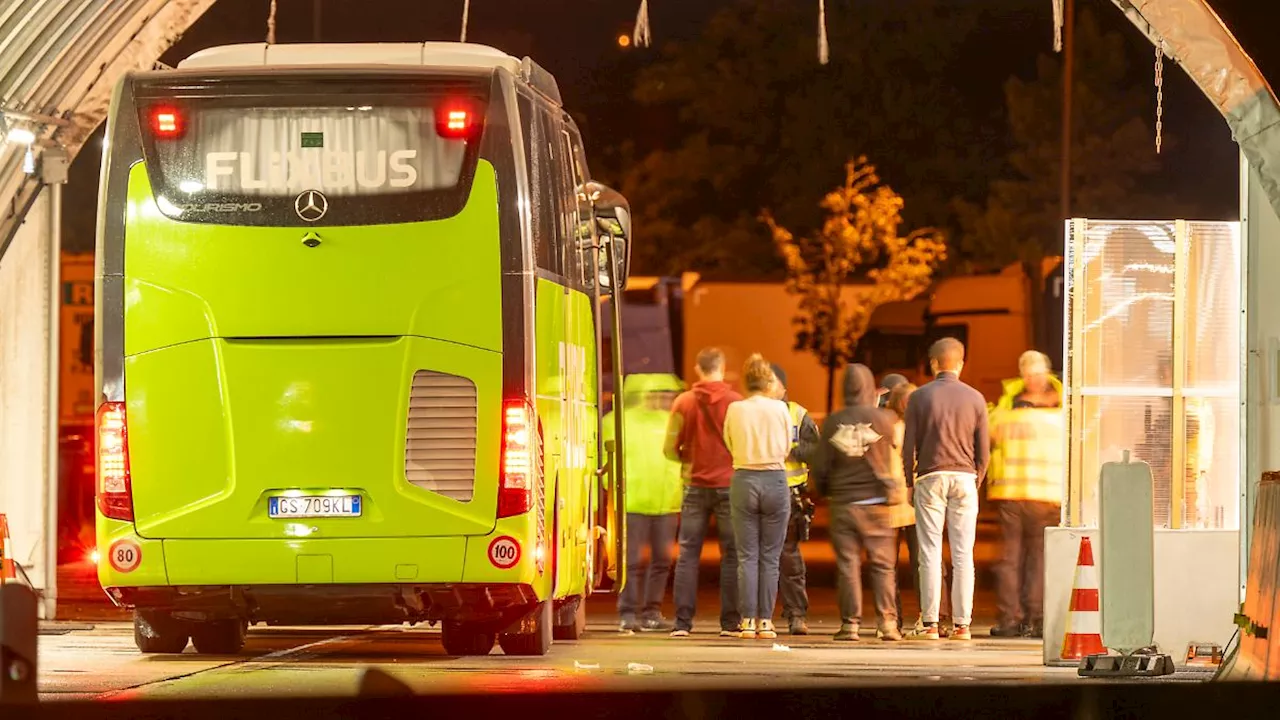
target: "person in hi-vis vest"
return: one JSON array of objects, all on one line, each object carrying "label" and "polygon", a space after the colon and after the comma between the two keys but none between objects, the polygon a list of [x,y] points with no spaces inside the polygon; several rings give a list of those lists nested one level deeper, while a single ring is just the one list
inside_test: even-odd
[{"label": "person in hi-vis vest", "polygon": [[814,512],[814,505],[808,495],[808,464],[820,440],[820,434],[815,422],[804,407],[786,398],[786,375],[783,369],[775,364],[773,370],[777,380],[777,398],[787,403],[792,426],[792,447],[786,465],[786,474],[792,497],[791,514],[780,562],[780,593],[783,605],[783,616],[788,620],[790,634],[797,635],[808,635],[806,620],[808,605],[806,585],[806,568],[799,543],[808,539],[810,526]]}]

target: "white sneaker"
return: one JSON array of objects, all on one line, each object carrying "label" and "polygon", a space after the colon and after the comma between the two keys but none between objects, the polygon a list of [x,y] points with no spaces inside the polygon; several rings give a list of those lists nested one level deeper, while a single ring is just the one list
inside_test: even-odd
[{"label": "white sneaker", "polygon": [[758,636],[756,626],[756,622],[754,619],[742,620],[738,637],[745,639],[756,639]]},{"label": "white sneaker", "polygon": [[777,633],[774,627],[773,622],[769,619],[763,619],[759,621],[758,631],[755,636],[762,639],[773,639],[777,638]]}]

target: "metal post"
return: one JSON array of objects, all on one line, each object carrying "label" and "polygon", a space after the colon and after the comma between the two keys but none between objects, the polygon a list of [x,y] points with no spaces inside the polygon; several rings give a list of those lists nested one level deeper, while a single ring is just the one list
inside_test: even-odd
[{"label": "metal post", "polygon": [[1240,168],[1240,223],[1237,230],[1237,241],[1239,249],[1240,305],[1240,360],[1239,367],[1240,419],[1239,475],[1240,479],[1238,527],[1240,540],[1239,561],[1239,579],[1240,601],[1244,603],[1247,586],[1253,519],[1250,509],[1250,492],[1257,474],[1258,423],[1254,422],[1253,406],[1261,404],[1258,380],[1263,373],[1254,374],[1250,367],[1265,367],[1265,357],[1259,353],[1255,337],[1256,328],[1250,312],[1254,290],[1248,280],[1252,272],[1262,272],[1255,267],[1257,254],[1251,252],[1251,215],[1250,180],[1251,168],[1242,151],[1239,156]]},{"label": "metal post", "polygon": [[1184,392],[1186,365],[1186,330],[1188,281],[1187,277],[1189,234],[1188,225],[1185,220],[1176,220],[1175,225],[1175,235],[1172,345],[1172,407],[1170,428],[1171,438],[1171,504],[1170,525],[1171,529],[1182,529],[1184,521],[1183,503],[1185,496],[1186,468],[1186,425]]},{"label": "metal post", "polygon": [[51,148],[43,153],[41,159],[41,176],[50,194],[48,289],[47,327],[48,331],[48,366],[46,431],[47,435],[44,505],[44,555],[42,561],[46,571],[42,591],[44,618],[51,620],[56,616],[57,594],[59,495],[59,412],[61,286],[61,233],[62,191],[67,178],[69,160],[66,153],[59,148]]},{"label": "metal post", "polygon": [[1085,319],[1085,297],[1088,284],[1085,277],[1084,253],[1087,221],[1076,219],[1066,221],[1070,266],[1064,269],[1069,279],[1070,314],[1067,328],[1071,336],[1069,361],[1070,369],[1069,431],[1067,440],[1070,459],[1065,524],[1070,527],[1082,527],[1083,471],[1085,412],[1083,390],[1085,379],[1085,356],[1083,342]]}]

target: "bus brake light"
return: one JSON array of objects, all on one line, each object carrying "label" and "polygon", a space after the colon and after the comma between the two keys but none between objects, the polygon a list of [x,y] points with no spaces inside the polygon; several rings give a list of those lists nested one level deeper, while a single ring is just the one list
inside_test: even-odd
[{"label": "bus brake light", "polygon": [[185,128],[182,115],[174,107],[160,106],[151,109],[150,118],[152,131],[157,137],[167,139],[175,139],[181,136]]},{"label": "bus brake light", "polygon": [[99,410],[97,420],[97,465],[98,487],[97,501],[100,512],[107,518],[130,521],[134,519],[128,451],[128,438],[125,406],[124,402],[109,402],[103,404]]},{"label": "bus brake light", "polygon": [[503,439],[497,514],[497,518],[512,517],[528,512],[532,508],[533,488],[541,465],[536,434],[536,416],[527,402],[521,399],[504,402],[502,427]]},{"label": "bus brake light", "polygon": [[437,132],[442,137],[452,139],[463,139],[471,135],[473,130],[473,115],[469,109],[456,107],[443,107],[437,110]]}]

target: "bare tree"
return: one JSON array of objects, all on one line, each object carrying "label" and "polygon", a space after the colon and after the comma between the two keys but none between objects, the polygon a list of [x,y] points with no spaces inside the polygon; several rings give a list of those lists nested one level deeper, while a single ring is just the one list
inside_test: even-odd
[{"label": "bare tree", "polygon": [[[904,199],[881,181],[873,164],[861,157],[846,164],[846,182],[825,196],[820,204],[827,216],[816,238],[796,237],[766,211],[761,219],[769,226],[776,247],[787,265],[787,291],[800,297],[800,313],[793,320],[796,330],[796,349],[813,352],[827,369],[827,413],[834,410],[834,382],[837,369],[850,361],[876,307],[884,303],[911,300],[930,286],[935,268],[946,258],[947,246],[939,229],[923,228],[900,235]],[[846,304],[842,301],[843,288],[856,278],[866,279],[868,285],[859,302]]]}]

